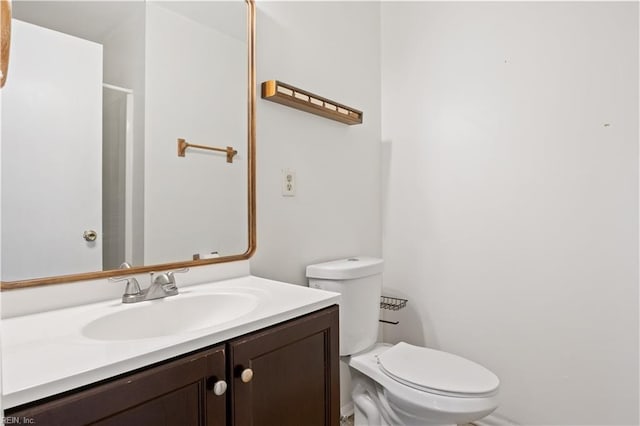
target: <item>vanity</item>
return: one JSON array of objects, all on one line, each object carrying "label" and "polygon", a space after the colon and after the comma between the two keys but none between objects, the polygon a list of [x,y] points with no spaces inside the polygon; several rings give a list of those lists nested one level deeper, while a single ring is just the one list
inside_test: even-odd
[{"label": "vanity", "polygon": [[[44,425],[102,424],[107,425],[142,424],[209,425],[337,425],[339,421],[338,324],[337,294],[249,276],[181,288],[179,296],[128,305],[112,300],[12,318],[3,321],[3,401],[6,416]],[[198,307],[201,302],[210,305],[211,317]],[[216,299],[220,300],[221,315],[216,314]],[[173,316],[189,311],[195,314]]]},{"label": "vanity", "polygon": [[[2,64],[9,64],[8,78],[2,90],[2,171],[2,229],[2,404],[6,424],[71,425],[339,425],[338,294],[251,276],[247,262],[256,250],[256,135],[255,6],[253,0],[229,2],[9,2],[1,0],[4,16],[13,16],[11,31],[2,31],[2,45],[12,43],[10,59],[3,49]],[[244,273],[219,276],[235,264],[243,264]],[[173,274],[189,267],[190,273],[180,275],[175,292]]]}]

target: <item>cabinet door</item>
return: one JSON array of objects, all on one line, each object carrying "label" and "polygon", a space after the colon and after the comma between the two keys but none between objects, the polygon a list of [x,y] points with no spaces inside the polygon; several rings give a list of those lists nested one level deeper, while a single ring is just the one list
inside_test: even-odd
[{"label": "cabinet door", "polygon": [[231,424],[238,426],[301,426],[337,426],[339,422],[339,353],[338,307],[334,306],[318,312],[233,340],[229,345],[229,354],[232,370]]},{"label": "cabinet door", "polygon": [[219,380],[226,380],[225,371],[225,346],[217,347],[190,355],[80,391],[75,392],[15,411],[9,410],[5,416],[33,419],[32,424],[69,426],[91,424],[121,426],[127,425],[144,426],[170,425],[183,426],[199,425],[226,426],[226,393],[218,397],[213,391],[213,384]]}]

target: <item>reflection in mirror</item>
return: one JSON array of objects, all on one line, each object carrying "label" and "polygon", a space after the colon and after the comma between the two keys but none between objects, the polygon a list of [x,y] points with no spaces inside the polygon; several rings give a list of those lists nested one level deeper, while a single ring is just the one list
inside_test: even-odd
[{"label": "reflection in mirror", "polygon": [[[125,261],[144,270],[167,268],[197,259],[234,259],[252,251],[251,220],[251,122],[247,99],[251,51],[247,38],[247,3],[238,1],[210,1],[150,1],[106,2],[13,1],[11,79],[2,90],[2,288],[11,282],[77,274],[65,280],[83,279],[79,274],[113,270]],[[181,138],[195,144],[222,147],[232,146],[238,153],[229,164],[224,153],[188,148],[186,157],[177,156],[177,140]]]}]

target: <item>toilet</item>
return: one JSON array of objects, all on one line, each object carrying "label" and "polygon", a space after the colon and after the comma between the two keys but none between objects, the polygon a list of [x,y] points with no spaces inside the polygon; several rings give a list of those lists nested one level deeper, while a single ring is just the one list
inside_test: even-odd
[{"label": "toilet", "polygon": [[353,411],[355,415],[355,426],[400,426],[455,425],[469,423],[487,416],[496,409],[499,383],[498,377],[483,366],[456,355],[445,352],[401,342],[394,345],[377,343],[380,302],[382,283],[383,259],[369,257],[355,257],[307,266],[306,273],[311,287],[340,293],[340,343],[341,369],[345,366],[345,371],[341,371],[341,411],[344,416],[350,414],[349,401],[353,401]]}]

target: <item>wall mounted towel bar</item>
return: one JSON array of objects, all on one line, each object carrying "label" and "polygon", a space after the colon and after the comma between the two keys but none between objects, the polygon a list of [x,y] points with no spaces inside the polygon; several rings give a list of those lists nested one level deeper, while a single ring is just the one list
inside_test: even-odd
[{"label": "wall mounted towel bar", "polygon": [[178,157],[185,157],[187,147],[188,148],[195,148],[214,151],[226,153],[226,160],[229,164],[233,162],[233,158],[238,152],[232,148],[234,147],[227,146],[225,150],[225,148],[219,148],[201,145],[187,143],[185,139],[178,139]]}]

